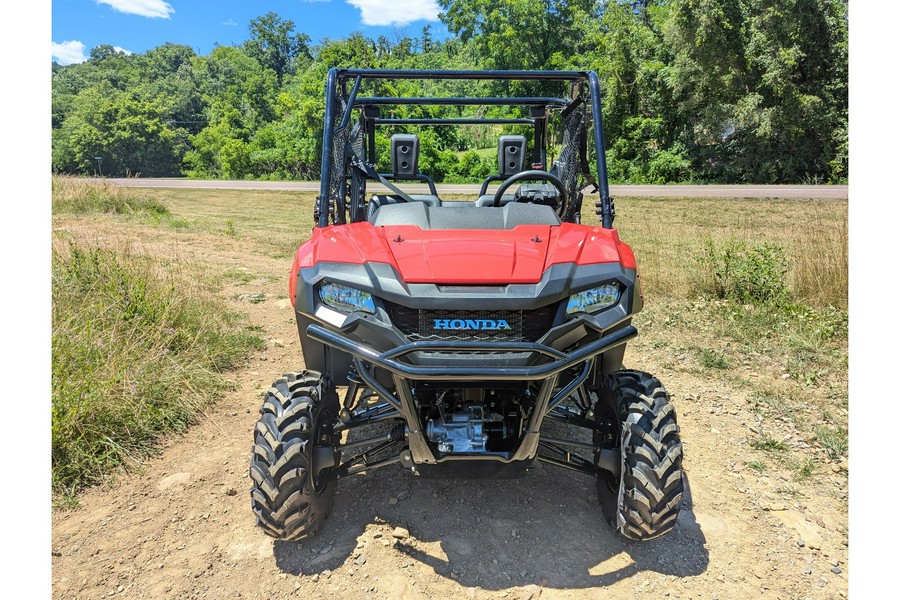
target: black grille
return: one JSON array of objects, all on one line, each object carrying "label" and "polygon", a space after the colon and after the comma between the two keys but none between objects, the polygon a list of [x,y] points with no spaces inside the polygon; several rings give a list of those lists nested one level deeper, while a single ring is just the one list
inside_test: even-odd
[{"label": "black grille", "polygon": [[[417,309],[386,302],[384,303],[393,325],[412,341],[471,341],[504,342],[535,342],[552,327],[559,303],[531,310],[463,310]],[[492,321],[505,320],[510,329],[436,329],[435,321],[460,321]]]}]

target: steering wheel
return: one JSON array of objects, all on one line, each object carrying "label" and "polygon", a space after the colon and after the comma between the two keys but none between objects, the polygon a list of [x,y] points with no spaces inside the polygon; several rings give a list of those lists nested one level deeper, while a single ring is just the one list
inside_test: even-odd
[{"label": "steering wheel", "polygon": [[[496,191],[493,203],[493,207],[500,207],[503,194],[510,187],[517,182],[525,180],[541,180],[546,181],[555,187],[559,194],[559,205],[557,208],[557,213],[561,218],[565,214],[568,198],[563,182],[556,176],[546,171],[540,170],[526,170],[513,175],[505,180]],[[518,199],[515,201],[528,201],[525,199]]]}]

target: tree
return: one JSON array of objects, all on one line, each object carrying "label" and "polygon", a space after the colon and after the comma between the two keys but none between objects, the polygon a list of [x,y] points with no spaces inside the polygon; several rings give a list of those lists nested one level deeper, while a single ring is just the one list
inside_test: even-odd
[{"label": "tree", "polygon": [[551,67],[555,56],[571,56],[581,33],[573,27],[573,8],[587,12],[592,11],[594,0],[437,0],[443,11],[439,16],[451,32],[458,35],[462,41],[474,43],[480,55],[490,67],[498,69],[538,69]]},{"label": "tree", "polygon": [[225,118],[203,130],[191,139],[194,148],[185,155],[185,162],[192,174],[207,177],[233,179],[242,179],[251,173],[250,148],[245,131],[234,127],[233,121]]},{"label": "tree", "polygon": [[309,44],[311,39],[305,34],[293,34],[294,22],[290,20],[282,20],[275,12],[269,12],[265,15],[258,17],[250,22],[249,28],[251,37],[244,45],[247,54],[257,60],[260,64],[273,70],[276,75],[280,87],[285,75],[294,72],[294,63],[299,58],[311,59]]},{"label": "tree", "polygon": [[683,121],[682,137],[693,155],[695,167],[707,179],[734,182],[790,182],[825,179],[837,180],[846,175],[845,164],[839,157],[847,120],[847,3],[836,0],[682,0],[673,2],[665,36],[675,55],[672,67],[673,89]]},{"label": "tree", "polygon": [[[168,43],[141,54],[128,55],[108,45],[96,46],[85,63],[52,67],[53,169],[88,173],[96,169],[94,155],[104,155],[104,173],[126,169],[177,174],[179,157],[188,150],[186,167],[198,175],[314,177],[320,168],[325,77],[330,67],[422,69],[556,69],[597,71],[600,81],[609,173],[613,180],[625,182],[713,181],[720,182],[761,182],[846,181],[848,160],[847,87],[847,4],[845,0],[439,0],[450,37],[437,42],[429,25],[414,39],[401,29],[373,40],[359,33],[311,47],[307,36],[294,32],[294,23],[271,12],[250,21],[251,40],[237,47],[216,47],[208,56],[197,56],[189,46]],[[435,177],[467,178],[484,170],[471,154],[460,159],[457,153],[494,145],[499,128],[421,128],[404,126],[381,131],[376,145],[383,165],[387,150],[386,133],[405,132],[421,135],[423,169]],[[364,95],[404,96],[567,95],[568,85],[557,82],[470,82],[458,80],[367,80]],[[450,106],[397,106],[386,108],[395,117],[445,117],[472,115],[474,108]],[[527,108],[487,107],[480,116],[527,115]],[[146,140],[146,149],[130,145],[127,141]]]},{"label": "tree", "polygon": [[197,75],[193,68],[193,62],[198,56],[189,46],[167,43],[148,51],[143,57],[144,82],[134,88],[141,87],[148,96],[165,98],[170,107],[170,121],[176,126],[184,129],[191,134],[197,134],[207,123],[206,114],[207,104],[201,94]]},{"label": "tree", "polygon": [[630,1],[616,0],[589,4],[573,3],[567,7],[571,31],[577,32],[566,50],[555,53],[548,68],[596,71],[600,79],[603,121],[607,146],[608,171],[611,179],[617,182],[659,182],[689,178],[689,165],[683,145],[676,144],[677,116],[668,79],[667,64],[672,58],[662,38],[661,24],[665,22],[667,3],[656,0]]},{"label": "tree", "polygon": [[190,66],[192,61],[197,55],[190,46],[168,42],[145,52],[145,70],[148,77],[155,80],[167,77],[178,73],[182,66]]},{"label": "tree", "polygon": [[101,45],[91,49],[89,53],[89,60],[81,65],[71,65],[75,66],[90,66],[91,85],[95,85],[105,81],[120,90],[125,90],[132,86],[137,85],[145,81],[145,74],[142,69],[143,56],[137,55],[130,55],[116,49],[110,45]]},{"label": "tree", "polygon": [[125,55],[125,53],[117,50],[111,45],[106,44],[97,46],[91,49],[89,53],[89,60],[102,61],[121,55]]},{"label": "tree", "polygon": [[262,65],[240,48],[223,46],[215,48],[207,57],[199,57],[193,61],[193,69],[200,91],[207,106],[207,117],[210,124],[215,125],[225,114],[237,113],[239,128],[252,131],[275,118],[273,107],[278,89],[275,73]]},{"label": "tree", "polygon": [[431,52],[434,48],[434,44],[433,39],[431,32],[432,26],[429,24],[423,27],[420,40],[420,48],[423,53]]},{"label": "tree", "polygon": [[53,166],[56,171],[90,174],[97,170],[96,156],[102,156],[101,170],[105,176],[122,176],[140,174],[147,176],[170,176],[179,174],[184,150],[185,133],[168,125],[168,108],[161,99],[143,97],[133,92],[122,92],[105,83],[84,90],[76,99],[74,108],[53,139]]}]

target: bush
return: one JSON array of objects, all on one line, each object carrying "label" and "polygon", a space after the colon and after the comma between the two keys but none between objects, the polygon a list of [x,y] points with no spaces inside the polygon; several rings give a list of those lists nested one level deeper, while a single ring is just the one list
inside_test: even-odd
[{"label": "bush", "polygon": [[425,147],[420,151],[419,166],[419,172],[430,176],[437,182],[443,182],[448,175],[458,169],[459,161],[456,152],[449,150],[439,150]]},{"label": "bush", "polygon": [[474,151],[470,151],[463,154],[458,164],[454,166],[453,170],[445,177],[444,182],[449,183],[480,183],[491,174],[492,164],[481,157]]},{"label": "bush", "polygon": [[661,149],[650,156],[646,171],[646,178],[648,183],[657,184],[663,184],[673,182],[683,182],[689,179],[691,173],[690,169],[691,165],[685,148],[677,143],[673,149]]},{"label": "bush", "polygon": [[700,259],[704,281],[700,282],[701,291],[711,291],[717,298],[730,299],[741,303],[783,305],[791,299],[786,279],[788,266],[783,249],[776,244],[766,242],[749,246],[743,242],[728,242],[719,247],[709,239]]},{"label": "bush", "polygon": [[220,373],[263,342],[238,328],[236,315],[227,311],[220,301],[190,277],[165,276],[154,270],[152,261],[127,252],[57,243],[52,254],[52,486],[55,493],[71,494],[85,486],[99,482],[114,468],[152,452],[160,435],[185,428],[196,420],[226,385]]}]

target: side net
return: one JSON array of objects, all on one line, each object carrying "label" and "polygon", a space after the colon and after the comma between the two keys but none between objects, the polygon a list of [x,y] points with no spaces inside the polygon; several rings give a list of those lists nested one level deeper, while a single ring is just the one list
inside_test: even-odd
[{"label": "side net", "polygon": [[350,137],[350,126],[339,129],[347,105],[342,93],[337,93],[336,98],[332,152],[332,167],[329,184],[328,210],[331,222],[335,224],[345,223],[346,205],[346,178],[347,172],[346,155],[346,147]]},{"label": "side net", "polygon": [[[357,222],[365,219],[366,176],[360,169],[351,167],[350,172],[351,179],[349,211],[351,222]],[[368,159],[365,154],[365,142],[361,120],[357,120],[353,126],[349,135],[349,151],[351,156],[347,157],[352,161],[354,156],[364,160]]]},{"label": "side net", "polygon": [[566,115],[564,123],[562,147],[559,155],[554,164],[557,174],[563,183],[570,202],[563,219],[571,222],[580,211],[581,199],[581,191],[585,185],[585,180],[583,170],[583,162],[582,152],[584,152],[587,132],[587,121],[586,112],[583,105],[577,107]]}]

